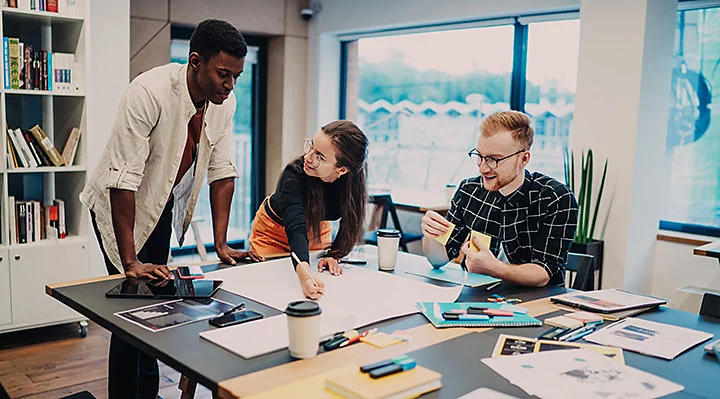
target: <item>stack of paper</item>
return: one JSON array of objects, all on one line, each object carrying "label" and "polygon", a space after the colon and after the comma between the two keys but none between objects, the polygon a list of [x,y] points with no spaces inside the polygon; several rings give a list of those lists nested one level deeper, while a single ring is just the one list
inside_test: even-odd
[{"label": "stack of paper", "polygon": [[559,397],[576,398],[655,398],[671,394],[683,390],[683,386],[612,360],[596,352],[586,349],[571,349],[527,354],[518,356],[506,356],[482,359],[485,364],[530,395],[535,395],[541,398],[555,398]]},{"label": "stack of paper", "polygon": [[610,346],[620,347],[632,351],[669,360],[673,359],[681,353],[694,346],[711,338],[713,335],[705,332],[634,318],[627,318],[598,331],[584,338],[587,341]]}]

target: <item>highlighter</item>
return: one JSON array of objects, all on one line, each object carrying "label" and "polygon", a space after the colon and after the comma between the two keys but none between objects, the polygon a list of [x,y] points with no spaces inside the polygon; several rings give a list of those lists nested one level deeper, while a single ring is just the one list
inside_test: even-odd
[{"label": "highlighter", "polygon": [[395,364],[410,359],[407,355],[403,355],[395,357],[389,359],[374,363],[362,366],[360,369],[361,372],[366,373],[371,371],[377,369]]},{"label": "highlighter", "polygon": [[370,371],[369,374],[371,378],[375,379],[383,377],[404,371],[412,369],[416,367],[416,361],[411,358],[407,358],[407,359],[393,364],[378,368]]}]

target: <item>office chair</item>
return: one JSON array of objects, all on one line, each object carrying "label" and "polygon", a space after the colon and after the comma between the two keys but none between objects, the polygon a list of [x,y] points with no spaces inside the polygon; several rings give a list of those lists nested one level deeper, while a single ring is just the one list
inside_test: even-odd
[{"label": "office chair", "polygon": [[717,318],[720,318],[720,295],[712,293],[706,292],[703,297],[699,313],[699,315],[704,316],[709,316]]},{"label": "office chair", "polygon": [[[380,217],[379,228],[387,228],[388,216],[389,214],[391,218],[395,229],[399,230],[401,234],[400,242],[399,246],[404,252],[408,252],[407,243],[422,239],[422,234],[407,233],[403,231],[398,218],[396,209],[390,194],[375,194],[370,196],[369,202],[373,204],[380,209]],[[365,232],[364,239],[366,244],[377,245],[377,230]]]},{"label": "office chair", "polygon": [[567,257],[566,270],[569,274],[567,281],[567,286],[573,289],[585,291],[590,291],[594,290],[594,257],[590,255],[568,252]]}]

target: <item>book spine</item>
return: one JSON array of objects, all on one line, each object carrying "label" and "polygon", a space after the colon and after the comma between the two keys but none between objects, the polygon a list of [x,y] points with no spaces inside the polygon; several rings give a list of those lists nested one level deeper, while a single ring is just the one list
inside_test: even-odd
[{"label": "book spine", "polygon": [[29,134],[26,130],[22,135],[27,144],[34,159],[38,165],[39,166],[44,166],[42,160],[40,156],[37,152],[35,146],[34,146]]},{"label": "book spine", "polygon": [[18,201],[16,207],[17,205],[17,211],[18,233],[18,243],[22,244],[27,242],[27,227],[26,206],[25,202]]},{"label": "book spine", "polygon": [[39,125],[35,125],[29,130],[41,145],[44,151],[55,166],[63,166],[65,163],[61,156],[53,144],[44,132]]},{"label": "book spine", "polygon": [[19,62],[20,58],[19,51],[19,38],[9,38],[8,41],[9,58],[10,68],[10,89],[20,89],[20,71]]},{"label": "book spine", "polygon": [[3,51],[4,85],[4,89],[10,89],[10,73],[9,50],[9,37],[3,37]]},{"label": "book spine", "polygon": [[15,200],[14,196],[9,196],[8,199],[9,218],[10,241],[11,245],[16,245],[18,242],[18,237],[16,217],[16,212]]}]

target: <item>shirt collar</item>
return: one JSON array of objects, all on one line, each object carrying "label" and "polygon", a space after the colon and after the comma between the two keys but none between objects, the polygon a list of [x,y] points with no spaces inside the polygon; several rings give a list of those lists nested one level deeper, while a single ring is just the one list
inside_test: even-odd
[{"label": "shirt collar", "polygon": [[188,119],[194,115],[197,111],[189,92],[189,88],[187,82],[187,71],[188,65],[184,64],[180,69],[177,76],[178,82],[180,88],[180,92],[185,94],[182,95],[183,100],[182,104],[185,114],[187,114]]}]

